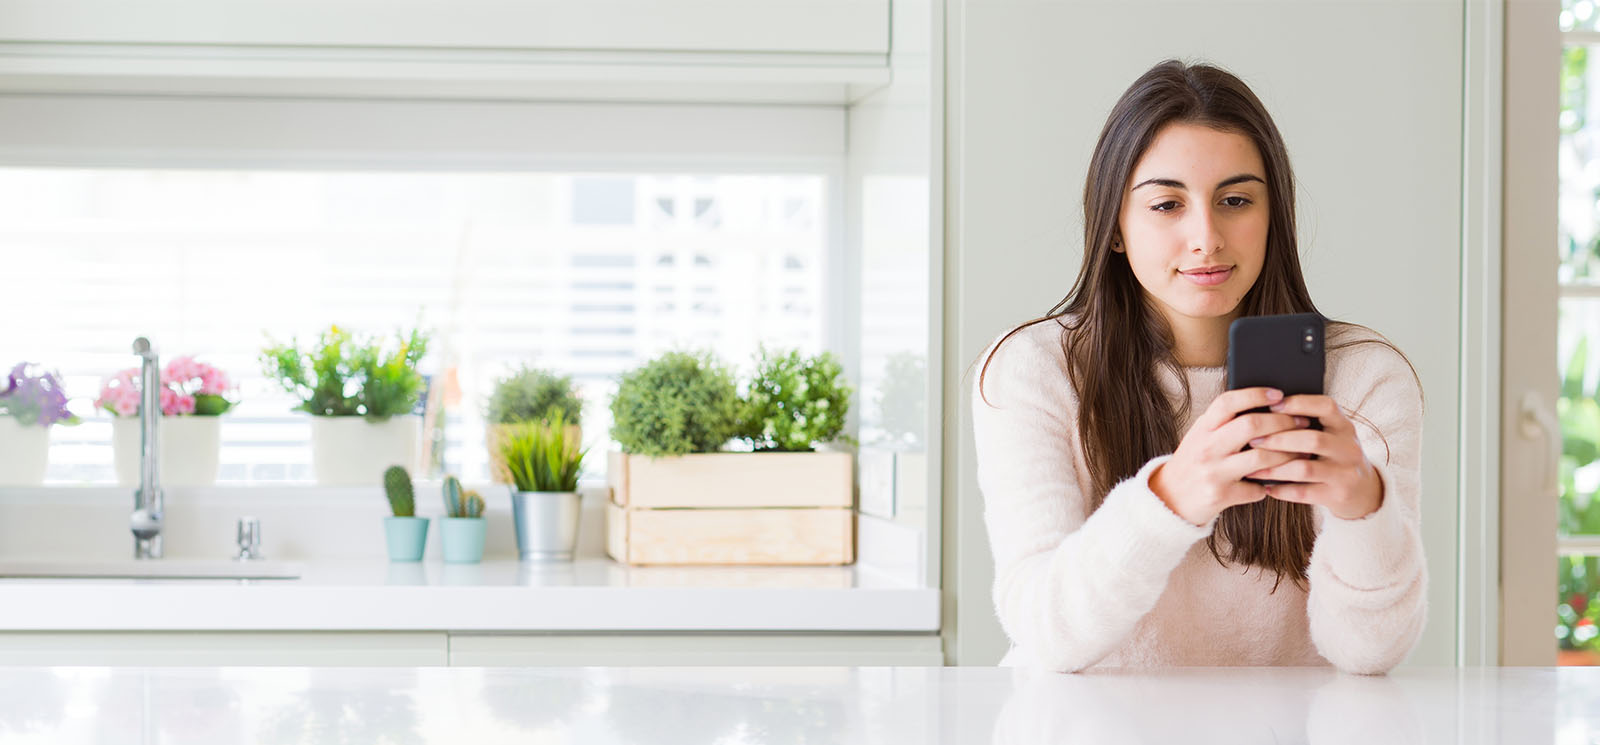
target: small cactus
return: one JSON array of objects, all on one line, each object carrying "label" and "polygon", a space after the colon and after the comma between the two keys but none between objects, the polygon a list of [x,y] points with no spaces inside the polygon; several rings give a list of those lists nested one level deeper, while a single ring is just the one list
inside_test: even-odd
[{"label": "small cactus", "polygon": [[387,469],[384,473],[384,488],[394,516],[399,517],[413,517],[415,513],[414,493],[411,479],[406,469],[398,464]]},{"label": "small cactus", "polygon": [[466,491],[462,498],[462,505],[464,513],[463,517],[476,518],[482,518],[485,508],[485,503],[483,498],[475,491]]},{"label": "small cactus", "polygon": [[446,515],[453,518],[462,516],[462,504],[463,490],[458,478],[454,476],[446,476],[443,482],[443,497],[446,509]]}]

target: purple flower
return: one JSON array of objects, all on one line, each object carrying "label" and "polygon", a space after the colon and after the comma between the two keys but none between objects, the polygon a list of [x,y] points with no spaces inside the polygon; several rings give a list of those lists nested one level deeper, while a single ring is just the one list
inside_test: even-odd
[{"label": "purple flower", "polygon": [[29,363],[23,362],[14,367],[8,376],[5,392],[0,393],[0,413],[12,416],[25,426],[32,425],[47,427],[58,423],[70,425],[78,424],[79,420],[67,407],[68,400],[58,374],[52,371],[29,374]]}]

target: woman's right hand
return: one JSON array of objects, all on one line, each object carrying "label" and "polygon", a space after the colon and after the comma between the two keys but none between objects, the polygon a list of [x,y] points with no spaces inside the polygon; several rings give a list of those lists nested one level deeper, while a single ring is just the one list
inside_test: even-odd
[{"label": "woman's right hand", "polygon": [[1269,495],[1266,486],[1241,480],[1248,474],[1296,460],[1299,454],[1259,449],[1243,450],[1252,439],[1308,426],[1308,419],[1277,413],[1240,413],[1252,409],[1270,406],[1284,399],[1282,392],[1274,389],[1258,387],[1227,391],[1217,397],[1193,424],[1171,457],[1151,474],[1149,484],[1153,492],[1176,514],[1194,525],[1204,525],[1228,507],[1259,501]]}]

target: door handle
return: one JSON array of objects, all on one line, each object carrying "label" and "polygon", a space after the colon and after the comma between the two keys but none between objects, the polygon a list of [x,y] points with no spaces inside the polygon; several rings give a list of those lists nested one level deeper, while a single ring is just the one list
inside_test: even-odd
[{"label": "door handle", "polygon": [[1546,469],[1543,489],[1546,496],[1556,498],[1560,496],[1559,474],[1560,470],[1561,435],[1559,421],[1543,403],[1539,394],[1533,391],[1527,391],[1521,401],[1519,415],[1519,431],[1524,438],[1542,440],[1541,463]]}]

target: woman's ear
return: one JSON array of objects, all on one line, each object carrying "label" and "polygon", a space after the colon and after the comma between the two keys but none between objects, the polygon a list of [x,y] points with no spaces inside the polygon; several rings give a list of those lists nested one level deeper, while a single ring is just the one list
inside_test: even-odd
[{"label": "woman's ear", "polygon": [[1113,237],[1111,247],[1114,252],[1122,253],[1126,252],[1121,241],[1120,237]]}]

